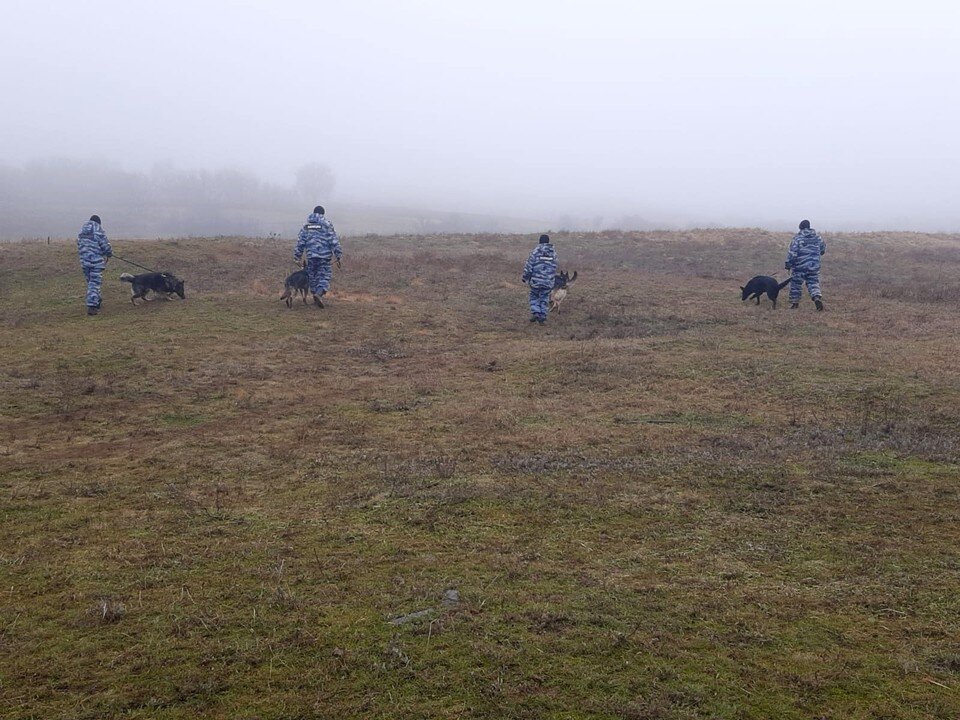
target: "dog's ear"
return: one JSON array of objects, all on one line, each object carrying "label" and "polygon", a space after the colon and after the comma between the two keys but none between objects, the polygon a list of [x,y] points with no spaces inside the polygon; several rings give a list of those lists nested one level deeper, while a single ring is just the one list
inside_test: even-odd
[{"label": "dog's ear", "polygon": [[740,286],[740,290],[743,291],[745,290],[745,287],[744,286]]}]

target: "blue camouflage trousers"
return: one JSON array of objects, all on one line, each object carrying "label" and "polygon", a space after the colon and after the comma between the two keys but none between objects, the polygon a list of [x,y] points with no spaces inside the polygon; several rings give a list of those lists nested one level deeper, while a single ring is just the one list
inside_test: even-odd
[{"label": "blue camouflage trousers", "polygon": [[805,282],[811,298],[818,298],[822,296],[819,270],[814,271],[810,270],[794,269],[792,273],[790,286],[789,299],[790,303],[796,303],[800,301],[802,294],[802,289]]},{"label": "blue camouflage trousers", "polygon": [[323,295],[328,291],[332,276],[331,259],[309,258],[307,264],[307,269],[311,292],[315,295]]},{"label": "blue camouflage trousers", "polygon": [[88,266],[84,265],[82,269],[87,282],[86,303],[87,307],[100,307],[101,303],[101,289],[105,267],[101,265]]},{"label": "blue camouflage trousers", "polygon": [[529,294],[530,311],[533,316],[544,319],[547,317],[551,287],[531,287]]}]

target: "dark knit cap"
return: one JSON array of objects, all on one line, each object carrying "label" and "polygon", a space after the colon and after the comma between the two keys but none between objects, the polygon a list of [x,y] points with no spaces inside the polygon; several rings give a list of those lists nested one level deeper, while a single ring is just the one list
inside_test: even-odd
[{"label": "dark knit cap", "polygon": [[319,205],[314,208],[313,213],[316,214],[323,215],[325,214],[325,210],[322,205],[321,207]]},{"label": "dark knit cap", "polygon": [[809,220],[802,220],[799,226],[799,229],[802,230],[808,229],[812,226]]},{"label": "dark knit cap", "polygon": [[550,237],[546,234],[542,234],[539,239],[539,243],[543,244],[551,242],[550,241]]},{"label": "dark knit cap", "polygon": [[101,221],[100,217],[97,215],[93,215],[90,217],[90,221],[95,222],[98,224],[102,224]]}]

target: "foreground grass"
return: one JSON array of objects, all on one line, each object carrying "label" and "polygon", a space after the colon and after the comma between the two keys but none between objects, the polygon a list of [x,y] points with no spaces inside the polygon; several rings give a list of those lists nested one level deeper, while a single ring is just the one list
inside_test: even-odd
[{"label": "foreground grass", "polygon": [[0,714],[16,718],[575,717],[622,718],[951,718],[960,715],[959,372],[960,240],[950,237],[884,236],[832,238],[826,271],[828,313],[741,306],[735,289],[752,274],[778,267],[784,239],[759,232],[557,238],[565,264],[582,272],[568,305],[544,328],[528,327],[518,274],[529,238],[372,238],[353,241],[328,311],[283,307],[275,300],[289,248],[244,240],[127,244],[125,253],[185,276],[189,300],[130,307],[111,267],[103,316],[82,318],[81,288],[70,247],[27,244],[0,247],[0,389]]}]

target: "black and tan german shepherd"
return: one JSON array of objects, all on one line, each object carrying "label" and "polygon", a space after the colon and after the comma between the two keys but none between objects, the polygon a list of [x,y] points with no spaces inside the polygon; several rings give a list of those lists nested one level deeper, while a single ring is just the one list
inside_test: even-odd
[{"label": "black and tan german shepherd", "polygon": [[146,296],[148,292],[152,292],[156,295],[169,299],[172,294],[178,295],[181,299],[185,299],[184,282],[170,273],[153,273],[134,275],[123,273],[120,277],[120,281],[132,283],[131,302],[136,305],[135,299],[147,300]]},{"label": "black and tan german shepherd", "polygon": [[304,268],[291,274],[285,279],[284,290],[280,297],[286,304],[288,308],[292,307],[293,300],[298,293],[302,296],[303,303],[307,304],[306,296],[309,290],[309,275],[304,265]]}]

